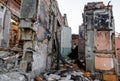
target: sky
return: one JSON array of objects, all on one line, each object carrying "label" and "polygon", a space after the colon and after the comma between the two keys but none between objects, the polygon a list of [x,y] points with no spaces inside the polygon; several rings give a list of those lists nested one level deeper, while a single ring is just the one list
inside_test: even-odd
[{"label": "sky", "polygon": [[105,3],[103,4],[107,5],[109,1],[111,1],[111,3],[109,4],[113,5],[113,14],[115,22],[115,31],[119,33],[120,33],[120,26],[119,28],[120,24],[120,4],[119,0],[56,0],[58,1],[59,8],[62,15],[65,13],[67,14],[67,16],[69,27],[71,27],[72,31],[72,34],[78,34],[78,30],[80,25],[82,24],[83,20],[82,19],[82,15],[85,3],[86,5],[88,1],[89,2],[96,2],[100,1],[101,3],[101,1]]}]

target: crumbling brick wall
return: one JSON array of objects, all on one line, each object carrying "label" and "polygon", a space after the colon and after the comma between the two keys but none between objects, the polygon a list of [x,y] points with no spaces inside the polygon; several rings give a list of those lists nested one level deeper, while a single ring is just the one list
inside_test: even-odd
[{"label": "crumbling brick wall", "polygon": [[[32,69],[30,70],[36,73],[37,71],[37,73],[42,72],[47,69],[50,69],[51,65],[50,64],[51,60],[51,56],[48,54],[52,53],[53,56],[53,52],[52,50],[54,49],[51,49],[51,52],[48,51],[52,47],[54,42],[50,42],[50,41],[54,41],[55,40],[54,37],[55,32],[57,32],[58,38],[59,41],[60,39],[60,32],[62,32],[57,30],[59,29],[60,31],[60,27],[61,28],[63,19],[61,15],[60,16],[61,12],[60,14],[58,6],[57,3],[57,1],[51,0],[52,1],[38,0],[37,5],[36,14],[36,18],[32,20],[36,20],[33,22],[30,21],[25,22],[24,22],[24,18],[23,18],[21,18],[21,21],[23,21],[21,25],[21,28],[25,31],[22,31],[23,33],[22,37],[23,39],[26,43],[24,43],[24,49],[25,51],[22,53],[26,53],[26,49],[26,48],[30,48],[29,47],[33,49],[34,51],[31,50],[33,54],[32,53],[32,57],[28,58],[26,54],[23,55],[23,61],[21,63],[21,68],[24,70],[28,69],[25,67],[31,66],[32,63]],[[30,23],[33,23],[33,29],[34,33],[33,34],[31,29],[29,29],[31,27],[27,27],[29,28],[27,29],[25,28],[23,23],[27,23],[31,24]],[[31,59],[31,61],[29,65],[25,62],[27,62],[27,59]],[[30,37],[29,33],[30,34],[34,35],[35,33],[35,36],[32,36]],[[25,16],[25,17],[27,17],[27,13]],[[24,15],[22,12],[23,17],[24,17]],[[51,43],[51,46],[48,45]],[[24,8],[21,8],[22,9],[24,10]],[[34,37],[33,38],[33,39],[30,38]],[[47,37],[50,36],[52,37]],[[22,6],[24,7],[24,5]],[[33,12],[32,13],[33,15]],[[49,39],[50,38],[52,39]],[[60,41],[59,42],[60,44]]]}]

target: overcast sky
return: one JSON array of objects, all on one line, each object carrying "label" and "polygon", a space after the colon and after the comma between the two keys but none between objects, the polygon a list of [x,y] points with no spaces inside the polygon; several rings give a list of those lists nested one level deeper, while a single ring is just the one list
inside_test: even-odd
[{"label": "overcast sky", "polygon": [[120,26],[119,28],[120,24],[120,4],[119,0],[61,0],[57,0],[58,2],[59,8],[63,16],[64,13],[68,14],[67,15],[68,23],[69,25],[72,29],[72,33],[74,34],[78,34],[78,28],[80,24],[81,26],[82,22],[82,15],[85,3],[86,5],[88,1],[89,2],[103,1],[105,5],[107,5],[109,1],[111,1],[111,3],[109,4],[113,5],[113,13],[115,21],[115,28],[116,32],[120,32]]}]

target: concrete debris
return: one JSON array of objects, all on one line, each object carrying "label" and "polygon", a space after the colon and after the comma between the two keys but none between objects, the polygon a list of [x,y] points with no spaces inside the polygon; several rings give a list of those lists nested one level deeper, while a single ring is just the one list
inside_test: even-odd
[{"label": "concrete debris", "polygon": [[[15,72],[19,70],[19,63],[22,58],[21,56],[22,56],[21,52],[17,53],[19,52],[13,51],[12,52],[8,50],[6,51],[0,51],[0,74],[2,74],[15,71]],[[18,48],[14,48],[12,49],[16,49]]]},{"label": "concrete debris", "polygon": [[59,80],[60,78],[60,76],[55,74],[50,74],[48,77],[48,81],[51,80]]},{"label": "concrete debris", "polygon": [[78,69],[68,68],[68,69],[56,71],[48,72],[44,74],[43,79],[43,80],[48,81],[80,81],[84,80],[87,81],[91,81],[86,77],[85,77],[83,73]]},{"label": "concrete debris", "polygon": [[2,58],[7,56],[11,53],[10,52],[4,51],[0,51],[0,58]]},{"label": "concrete debris", "polygon": [[0,81],[27,81],[27,80],[24,75],[21,74],[16,72],[11,73],[1,74],[0,75]]},{"label": "concrete debris", "polygon": [[[62,18],[58,5],[57,0],[0,0],[0,57],[0,81],[100,81],[96,79],[103,80],[100,78],[108,77],[108,75],[102,75],[105,73],[113,74],[113,73],[117,76],[116,74],[120,72],[117,72],[117,65],[114,61],[116,60],[115,51],[113,50],[115,46],[114,43],[114,19],[112,11],[112,5],[105,6],[102,2],[98,2],[88,3],[84,8],[83,19],[83,23],[79,31],[79,35],[73,35],[71,41],[71,29],[68,24],[66,13]],[[111,69],[111,72],[105,72]],[[104,81],[110,81],[109,79]],[[71,59],[70,62],[67,60]],[[97,74],[95,73],[100,72]],[[112,80],[115,81],[117,80]]]}]

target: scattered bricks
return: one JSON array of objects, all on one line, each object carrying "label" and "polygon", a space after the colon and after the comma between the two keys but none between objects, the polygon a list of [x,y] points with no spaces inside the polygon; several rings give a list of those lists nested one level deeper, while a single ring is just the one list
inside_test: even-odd
[{"label": "scattered bricks", "polygon": [[38,76],[37,76],[33,79],[36,81],[42,81],[42,79]]}]

